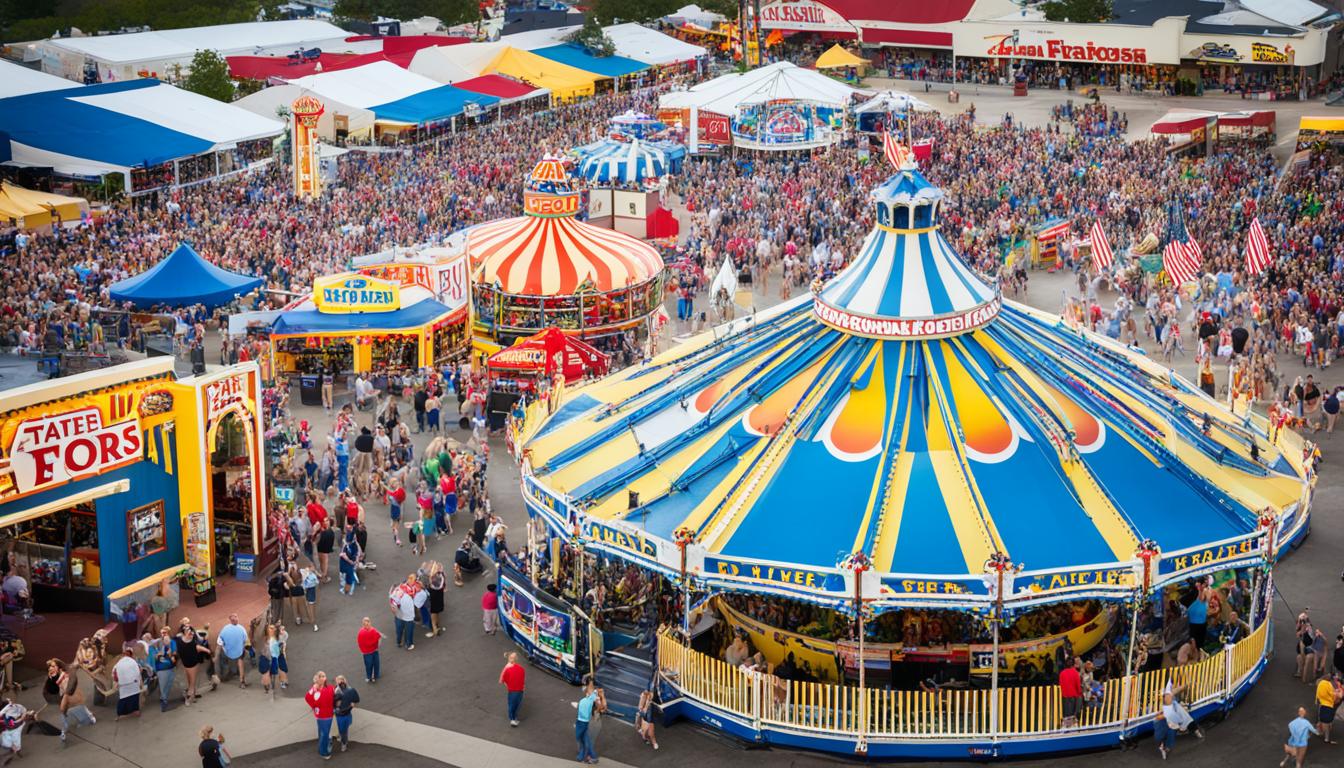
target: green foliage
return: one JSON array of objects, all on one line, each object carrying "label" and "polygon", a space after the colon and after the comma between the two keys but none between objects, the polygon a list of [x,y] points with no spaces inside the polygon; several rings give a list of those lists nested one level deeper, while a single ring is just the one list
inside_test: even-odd
[{"label": "green foliage", "polygon": [[584,24],[566,39],[583,46],[594,56],[602,57],[614,55],[615,51],[614,43],[604,34],[603,27],[594,16],[588,15],[585,19]]},{"label": "green foliage", "polygon": [[1067,20],[1074,23],[1093,23],[1109,21],[1114,16],[1111,0],[1051,0],[1041,6],[1048,20],[1053,21],[1062,21]]},{"label": "green foliage", "polygon": [[[738,17],[739,7],[737,0],[705,0],[696,3],[701,9],[708,12],[717,13],[724,16],[730,20],[734,20]],[[673,8],[672,11],[678,10]]]},{"label": "green foliage", "polygon": [[402,20],[409,20],[425,16],[437,17],[446,27],[479,19],[479,4],[474,0],[337,0],[332,13],[337,18],[369,22],[380,16]]},{"label": "green foliage", "polygon": [[64,34],[72,26],[90,34],[99,31],[114,31],[123,27],[148,26],[154,29],[168,29],[256,21],[259,12],[265,12],[268,18],[276,18],[275,9],[282,0],[176,0],[170,3],[159,0],[0,0],[0,40],[15,42],[48,38],[58,31]]},{"label": "green foliage", "polygon": [[181,84],[184,89],[225,102],[233,101],[234,87],[230,77],[227,63],[223,57],[213,50],[199,50],[193,57],[189,74]]},{"label": "green foliage", "polygon": [[654,20],[670,14],[686,3],[682,0],[593,0],[589,9],[589,18],[595,18],[603,26],[618,22],[645,22]]}]

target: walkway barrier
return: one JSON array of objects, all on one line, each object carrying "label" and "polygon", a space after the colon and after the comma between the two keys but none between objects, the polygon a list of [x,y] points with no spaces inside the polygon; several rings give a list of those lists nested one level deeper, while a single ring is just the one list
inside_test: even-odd
[{"label": "walkway barrier", "polygon": [[[1083,732],[1115,732],[1117,737],[1153,719],[1169,681],[1183,705],[1192,712],[1216,704],[1229,704],[1242,685],[1258,672],[1266,650],[1267,622],[1238,643],[1195,663],[1112,678],[1104,683],[1100,698],[1084,706],[1076,726],[1064,730],[1062,702],[1057,684],[983,690],[900,691],[824,683],[787,681],[768,674],[747,672],[687,647],[671,631],[659,635],[658,667],[662,680],[681,695],[750,725],[759,739],[764,730],[779,729],[861,740],[936,740],[999,741]],[[997,697],[997,729],[992,705]]]}]

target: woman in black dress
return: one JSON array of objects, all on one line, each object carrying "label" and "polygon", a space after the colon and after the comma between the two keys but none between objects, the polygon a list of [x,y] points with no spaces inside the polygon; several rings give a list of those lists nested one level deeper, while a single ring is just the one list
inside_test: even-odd
[{"label": "woman in black dress", "polygon": [[446,629],[440,625],[440,615],[444,609],[444,596],[447,580],[443,566],[436,561],[431,563],[428,587],[431,624],[430,637],[440,634]]}]

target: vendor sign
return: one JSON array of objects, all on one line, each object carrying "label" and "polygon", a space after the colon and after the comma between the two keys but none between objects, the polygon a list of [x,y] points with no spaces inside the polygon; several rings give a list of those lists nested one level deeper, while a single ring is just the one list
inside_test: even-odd
[{"label": "vendor sign", "polygon": [[325,313],[388,312],[400,309],[400,286],[397,282],[360,274],[343,274],[319,279],[314,282],[313,301],[319,311]]},{"label": "vendor sign", "polygon": [[138,419],[134,416],[118,423],[106,424],[98,407],[90,405],[76,410],[24,421],[18,425],[10,452],[10,463],[18,493],[25,494],[45,489],[87,476],[94,475],[140,460],[143,448],[143,440]]}]

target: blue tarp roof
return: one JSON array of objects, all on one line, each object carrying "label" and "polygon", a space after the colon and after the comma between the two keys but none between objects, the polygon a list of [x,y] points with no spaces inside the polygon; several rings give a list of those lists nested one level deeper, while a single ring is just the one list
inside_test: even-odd
[{"label": "blue tarp roof", "polygon": [[110,296],[117,301],[129,301],[142,308],[164,305],[171,306],[186,306],[202,304],[209,308],[225,305],[238,295],[247,294],[264,283],[261,278],[232,273],[207,262],[188,244],[182,243],[167,257],[145,272],[110,285]]},{"label": "blue tarp roof", "polygon": [[354,313],[323,313],[313,309],[294,310],[282,313],[273,324],[271,333],[279,335],[302,335],[306,334],[405,329],[424,325],[452,311],[449,307],[433,299],[426,299],[408,307],[388,312]]},{"label": "blue tarp roof", "polygon": [[650,65],[631,59],[616,55],[603,57],[595,57],[582,46],[572,43],[566,43],[558,45],[535,49],[531,53],[592,73],[608,77],[619,77],[648,69]]},{"label": "blue tarp roof", "polygon": [[449,85],[424,91],[392,102],[369,108],[374,112],[377,119],[419,124],[439,120],[444,120],[463,113],[467,103],[477,103],[484,109],[498,103],[500,99],[494,96],[469,91]]},{"label": "blue tarp roof", "polygon": [[0,129],[14,141],[42,150],[119,166],[132,167],[158,164],[210,151],[214,145],[209,141],[166,128],[144,120],[76,101],[72,98],[158,86],[160,81],[153,79],[140,79],[22,95],[0,100]]}]

